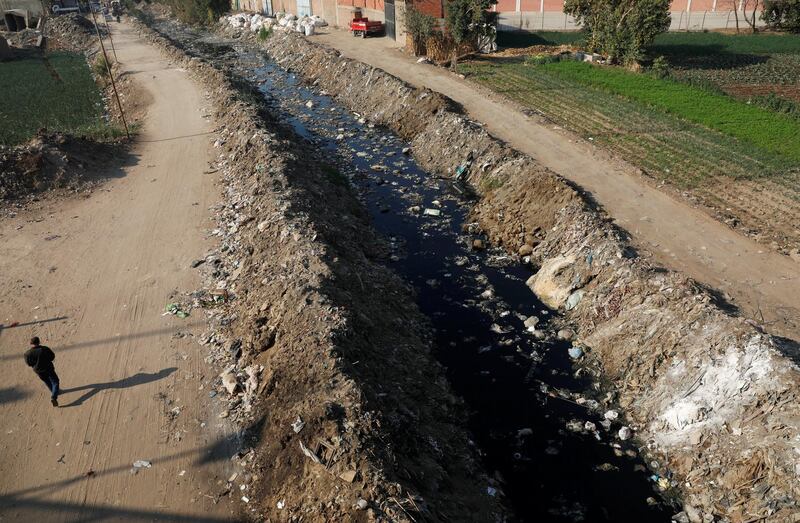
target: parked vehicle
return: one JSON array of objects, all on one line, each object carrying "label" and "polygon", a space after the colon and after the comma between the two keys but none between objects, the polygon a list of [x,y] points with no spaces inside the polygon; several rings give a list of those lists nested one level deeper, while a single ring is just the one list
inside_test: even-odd
[{"label": "parked vehicle", "polygon": [[368,36],[381,36],[385,34],[385,27],[383,22],[377,21],[371,21],[365,17],[359,17],[352,20],[350,24],[350,29],[354,37],[360,36],[365,39]]}]

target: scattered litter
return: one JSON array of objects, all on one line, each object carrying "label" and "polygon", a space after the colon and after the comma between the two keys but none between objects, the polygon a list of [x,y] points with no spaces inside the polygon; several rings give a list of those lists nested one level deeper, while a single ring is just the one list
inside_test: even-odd
[{"label": "scattered litter", "polygon": [[424,215],[433,216],[440,216],[442,212],[438,209],[426,208],[423,213]]},{"label": "scattered litter", "polygon": [[301,449],[303,453],[304,454],[311,459],[316,463],[320,463],[320,460],[318,456],[304,445],[302,441],[299,442]]},{"label": "scattered litter", "polygon": [[285,506],[285,500],[281,499],[283,500],[279,500],[276,505],[277,509],[282,510]]},{"label": "scattered litter", "polygon": [[573,359],[577,359],[581,358],[583,354],[583,350],[581,347],[573,346],[568,349],[568,352],[569,356]]},{"label": "scattered litter", "polygon": [[296,420],[291,424],[292,428],[295,433],[299,433],[303,428],[305,424],[302,419],[298,416]]},{"label": "scattered litter", "polygon": [[145,460],[137,460],[133,462],[133,467],[138,469],[139,468],[151,468],[153,464],[149,461]]},{"label": "scattered litter", "polygon": [[631,438],[632,436],[632,430],[628,427],[627,426],[623,426],[623,427],[619,429],[618,434],[619,439],[623,441],[625,441]]},{"label": "scattered litter", "polygon": [[181,477],[185,476],[186,472],[186,470],[181,470],[178,474],[179,477]]},{"label": "scattered litter", "polygon": [[362,498],[357,501],[356,505],[359,510],[365,510],[368,506],[368,502],[364,499]]},{"label": "scattered litter", "polygon": [[578,305],[585,293],[583,290],[577,290],[570,295],[567,299],[565,305],[565,309],[568,311],[574,309]]},{"label": "scattered litter", "polygon": [[492,497],[495,497],[497,493],[497,489],[493,487],[489,486],[487,488],[487,494]]},{"label": "scattered litter", "polygon": [[189,316],[189,313],[185,311],[181,308],[179,304],[173,303],[169,303],[165,309],[165,313],[161,315],[164,316],[170,314],[175,315],[180,318],[185,318]]},{"label": "scattered litter", "polygon": [[249,503],[250,500],[249,499],[247,496],[242,496],[241,499],[244,503]]},{"label": "scattered litter", "polygon": [[604,413],[604,418],[610,421],[618,420],[619,416],[619,415],[618,411],[611,409],[613,410],[609,410]]}]

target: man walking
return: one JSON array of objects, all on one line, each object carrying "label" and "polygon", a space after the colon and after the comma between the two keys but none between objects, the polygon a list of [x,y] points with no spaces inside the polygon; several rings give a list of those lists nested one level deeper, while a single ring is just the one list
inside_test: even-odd
[{"label": "man walking", "polygon": [[51,349],[40,344],[40,338],[34,337],[30,340],[31,348],[25,352],[24,357],[26,362],[46,385],[51,393],[51,402],[53,406],[58,406],[59,383],[59,379],[55,371],[53,363],[55,356]]}]

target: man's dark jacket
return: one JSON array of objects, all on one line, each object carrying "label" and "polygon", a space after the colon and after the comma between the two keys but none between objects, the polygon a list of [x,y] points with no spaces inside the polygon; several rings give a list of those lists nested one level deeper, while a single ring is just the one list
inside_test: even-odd
[{"label": "man's dark jacket", "polygon": [[54,372],[53,362],[55,358],[53,351],[48,347],[40,345],[32,348],[25,352],[24,357],[27,365],[33,368],[36,373],[40,375],[47,375]]}]

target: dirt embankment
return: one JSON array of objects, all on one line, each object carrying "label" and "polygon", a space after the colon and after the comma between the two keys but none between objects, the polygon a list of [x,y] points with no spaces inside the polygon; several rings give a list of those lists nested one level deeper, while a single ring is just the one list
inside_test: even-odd
[{"label": "dirt embankment", "polygon": [[491,521],[496,510],[463,427],[465,416],[462,405],[449,391],[441,370],[429,353],[429,332],[408,288],[379,262],[387,255],[381,241],[371,232],[367,215],[349,188],[262,107],[254,106],[255,97],[237,90],[219,71],[197,59],[189,59],[164,38],[147,29],[148,38],[205,85],[216,110],[218,166],[223,172],[224,200],[218,205],[220,250],[205,259],[215,286],[233,295],[224,313],[226,328],[211,338],[235,374],[252,373],[258,385],[245,385],[245,404],[233,394],[229,416],[247,426],[245,444],[253,446],[252,472],[256,487],[247,494],[254,517],[278,521],[371,521],[384,516],[396,521]]},{"label": "dirt embankment", "polygon": [[564,310],[579,332],[578,341],[590,358],[598,358],[643,446],[649,450],[660,488],[678,488],[685,501],[685,520],[693,522],[721,520],[739,523],[758,521],[791,522],[800,515],[800,470],[796,459],[800,452],[798,388],[800,373],[789,357],[797,353],[796,343],[771,337],[754,324],[728,312],[712,292],[679,275],[647,264],[628,245],[623,231],[615,228],[581,193],[564,180],[538,165],[534,159],[517,153],[450,108],[450,103],[433,93],[415,89],[382,71],[348,59],[294,35],[276,34],[263,47],[284,67],[295,70],[374,123],[386,125],[411,140],[415,158],[426,170],[452,176],[463,165],[468,180],[483,196],[472,212],[491,240],[529,259],[540,269],[528,284],[547,305]]}]

